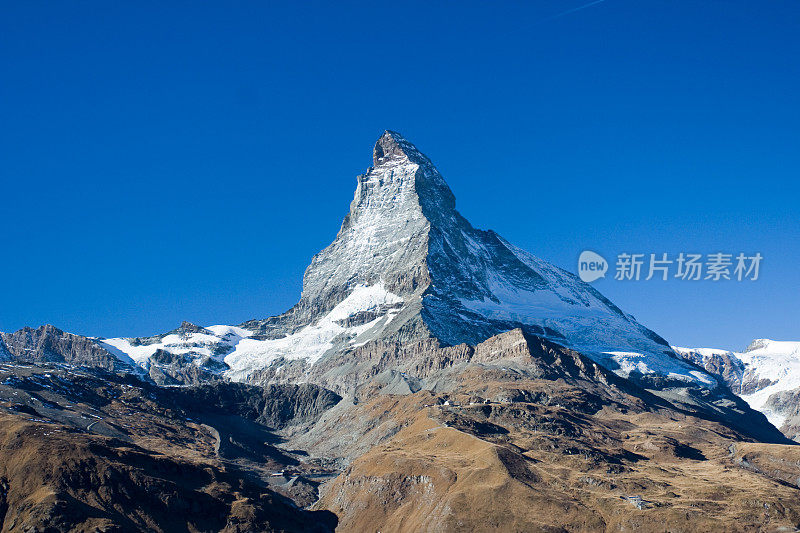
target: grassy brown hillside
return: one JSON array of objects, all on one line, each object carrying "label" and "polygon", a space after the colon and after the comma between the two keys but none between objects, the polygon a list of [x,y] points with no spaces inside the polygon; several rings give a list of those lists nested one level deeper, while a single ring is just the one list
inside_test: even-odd
[{"label": "grassy brown hillside", "polygon": [[296,508],[285,498],[229,472],[217,465],[192,461],[152,452],[110,437],[78,434],[75,430],[56,424],[28,420],[18,415],[0,415],[0,521],[3,531],[230,531],[280,531],[315,530],[307,512]]},{"label": "grassy brown hillside", "polygon": [[[309,513],[296,504],[316,500],[316,484],[299,475],[311,468],[274,446],[279,439],[267,427],[248,419],[275,413],[274,402],[281,399],[280,391],[273,391],[266,404],[242,387],[218,384],[190,390],[158,388],[131,377],[49,366],[0,364],[0,531],[161,531],[165,532],[268,531],[331,531],[337,519],[329,512]],[[290,485],[285,477],[269,474],[286,469],[298,473]],[[291,419],[292,409],[280,409],[284,419]],[[301,414],[308,417],[313,404]],[[282,405],[292,398],[283,398]]]},{"label": "grassy brown hillside", "polygon": [[[587,363],[578,353],[563,351],[557,365],[547,365],[535,355],[470,365],[453,375],[450,391],[442,393],[425,391],[404,395],[364,395],[370,399],[343,409],[343,405],[329,411],[311,433],[298,439],[313,448],[352,457],[352,463],[326,489],[317,507],[337,513],[340,531],[705,531],[795,531],[800,525],[800,446],[756,443],[753,438],[722,423],[706,411],[689,412],[684,404],[666,402]],[[345,435],[361,434],[361,441],[315,438],[314,433],[333,435],[333,428]],[[525,364],[543,369],[543,380],[524,373]]]},{"label": "grassy brown hillside", "polygon": [[[794,531],[800,524],[800,447],[740,442],[727,428],[694,417],[656,413],[630,414],[606,407],[587,418],[573,416],[563,408],[541,409],[530,404],[426,407],[432,400],[426,392],[403,399],[406,417],[396,422],[403,427],[391,438],[356,459],[327,489],[317,508],[331,510],[340,517],[339,531],[700,531]],[[364,412],[381,408],[377,406],[393,400],[384,397],[364,407]]]}]

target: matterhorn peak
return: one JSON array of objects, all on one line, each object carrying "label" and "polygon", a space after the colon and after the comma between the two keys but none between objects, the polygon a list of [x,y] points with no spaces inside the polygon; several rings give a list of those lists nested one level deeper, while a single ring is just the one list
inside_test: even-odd
[{"label": "matterhorn peak", "polygon": [[430,159],[399,133],[391,130],[385,130],[375,144],[373,150],[373,167],[369,168],[366,174],[358,176],[360,186],[356,193],[356,197],[351,208],[363,199],[389,192],[394,199],[408,200],[413,199],[418,206],[425,210],[427,218],[439,218],[442,212],[454,211],[455,197],[447,184]]},{"label": "matterhorn peak", "polygon": [[[578,278],[508,243],[495,232],[476,229],[455,210],[455,196],[431,161],[400,134],[386,129],[373,147],[374,166],[358,177],[356,192],[335,240],[313,258],[305,273],[300,302],[283,316],[242,325],[289,346],[304,345],[314,338],[315,351],[309,349],[307,361],[317,361],[371,342],[409,342],[432,339],[443,345],[477,344],[493,336],[516,328],[578,350],[624,376],[630,373],[669,375],[713,385],[713,380],[705,375],[697,377],[685,363],[678,361],[665,340],[639,324]],[[247,375],[255,361],[237,357],[227,361],[239,375]],[[267,360],[289,356],[278,349]],[[293,357],[304,357],[295,350]]]},{"label": "matterhorn peak", "polygon": [[430,164],[430,161],[422,154],[417,149],[413,144],[408,141],[400,134],[394,131],[386,130],[376,142],[373,149],[373,162],[376,167],[386,163],[394,159],[404,159],[415,163]]},{"label": "matterhorn peak", "polygon": [[[375,166],[357,178],[357,187],[348,212],[333,242],[313,257],[304,275],[300,302],[280,316],[246,322],[239,327],[181,325],[185,338],[179,342],[204,343],[219,337],[218,345],[206,353],[194,349],[202,360],[222,354],[232,379],[259,382],[304,379],[311,370],[321,372],[351,358],[354,350],[383,350],[387,346],[475,346],[494,336],[514,329],[576,350],[622,376],[646,380],[652,376],[714,388],[717,381],[680,359],[663,339],[640,324],[578,278],[510,244],[495,232],[476,229],[455,210],[455,197],[432,162],[398,132],[386,130],[372,149]],[[107,343],[129,351],[133,359],[156,348],[156,343],[140,349],[127,342]]]}]

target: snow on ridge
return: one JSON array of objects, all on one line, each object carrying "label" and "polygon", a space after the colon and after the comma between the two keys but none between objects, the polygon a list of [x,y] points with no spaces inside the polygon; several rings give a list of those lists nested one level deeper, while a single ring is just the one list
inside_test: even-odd
[{"label": "snow on ridge", "polygon": [[382,282],[372,286],[359,285],[341,302],[326,315],[313,324],[308,325],[293,334],[277,339],[262,340],[244,339],[237,344],[233,352],[224,357],[224,362],[231,368],[227,373],[232,380],[243,380],[252,372],[266,367],[278,359],[293,360],[304,359],[307,365],[313,365],[338,342],[346,338],[352,347],[365,343],[358,337],[382,322],[384,327],[397,313],[391,311],[370,321],[360,325],[347,327],[338,323],[361,312],[378,311],[382,305],[402,304],[402,298],[386,290]]},{"label": "snow on ridge", "polygon": [[677,352],[686,354],[695,353],[705,356],[721,355],[726,354],[735,353],[729,350],[713,348],[694,348],[686,347],[672,346],[672,349]]},{"label": "snow on ridge", "polygon": [[157,341],[149,344],[140,344],[134,338],[114,338],[97,340],[108,351],[123,361],[146,369],[157,350],[163,350],[176,355],[184,354],[191,356],[197,365],[210,358],[225,363],[231,368],[226,373],[232,380],[243,379],[251,372],[267,366],[277,359],[295,360],[302,359],[311,366],[317,361],[342,338],[347,338],[351,346],[358,346],[368,341],[360,338],[365,332],[380,324],[384,326],[396,316],[397,310],[390,310],[377,317],[362,324],[346,327],[341,322],[362,312],[378,312],[382,307],[402,304],[403,299],[385,289],[383,283],[370,286],[359,285],[341,302],[317,322],[283,338],[262,340],[252,338],[253,332],[240,327],[224,325],[209,326],[204,329],[212,334],[193,332],[167,334]]},{"label": "snow on ridge", "polygon": [[216,335],[221,337],[229,334],[233,334],[243,338],[251,336],[252,332],[246,329],[239,327],[235,326],[223,325],[214,325],[205,327],[206,330],[210,331]]},{"label": "snow on ridge", "polygon": [[111,341],[120,341],[124,339],[104,339],[102,340],[96,340],[97,343],[122,362],[133,367],[139,366],[139,362],[135,360],[126,352],[118,346],[117,342],[108,342]]},{"label": "snow on ridge", "polygon": [[197,365],[207,359],[221,361],[221,354],[230,350],[243,339],[252,335],[251,331],[235,326],[215,325],[204,328],[205,332],[168,333],[155,342],[145,343],[136,338],[120,338],[98,339],[98,343],[123,362],[144,368],[148,367],[150,358],[160,349],[176,355],[183,354],[191,356]]},{"label": "snow on ridge", "polygon": [[671,347],[677,354],[683,358],[691,361],[701,366],[705,366],[709,361],[715,357],[731,357],[736,358],[735,352],[723,349],[707,348],[691,348],[687,347],[671,346]]}]

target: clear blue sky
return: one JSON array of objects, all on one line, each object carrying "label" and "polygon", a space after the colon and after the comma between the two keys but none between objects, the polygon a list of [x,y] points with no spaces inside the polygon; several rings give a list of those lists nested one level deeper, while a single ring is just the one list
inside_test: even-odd
[{"label": "clear blue sky", "polygon": [[800,3],[795,1],[673,0],[607,0],[560,17],[555,15],[586,3],[549,0],[533,2],[106,2],[3,2],[0,24],[0,179],[2,186],[2,254],[0,258],[0,331],[49,323],[77,333],[102,336],[147,335],[172,329],[184,319],[200,324],[233,323],[283,312],[298,299],[302,274],[311,256],[333,239],[352,198],[356,175],[371,163],[371,145],[385,128],[400,131],[433,159],[457,196],[459,210],[477,227],[490,228],[541,257],[575,272],[578,253],[587,247],[611,257],[620,252],[761,252],[765,257],[759,282],[597,282],[597,288],[674,344],[741,348],[754,337],[800,340],[800,184]]}]

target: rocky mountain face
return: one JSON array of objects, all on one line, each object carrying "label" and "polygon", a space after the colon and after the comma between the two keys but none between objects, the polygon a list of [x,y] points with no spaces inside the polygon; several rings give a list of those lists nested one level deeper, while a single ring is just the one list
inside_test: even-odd
[{"label": "rocky mountain face", "polygon": [[313,424],[324,412],[337,404],[342,398],[333,392],[312,384],[286,385],[272,385],[265,387],[260,387],[237,383],[217,382],[190,388],[169,389],[176,392],[172,400],[177,404],[196,411],[200,405],[205,410],[213,410],[223,414],[235,414],[269,427],[273,429],[283,429],[291,425],[300,425]]},{"label": "rocky mountain face", "polygon": [[769,395],[761,411],[767,413],[774,414],[780,417],[780,425],[778,426],[784,435],[795,441],[800,442],[800,387],[787,390],[775,392]]},{"label": "rocky mountain face", "polygon": [[797,440],[800,436],[800,342],[784,342],[765,339],[756,339],[742,352],[735,352],[719,349],[674,347],[675,351],[687,360],[700,366],[726,383],[732,391],[743,398],[752,408],[764,413],[771,422],[790,438]]},{"label": "rocky mountain face", "polygon": [[[373,150],[373,167],[357,178],[357,188],[350,209],[334,242],[314,257],[305,274],[301,301],[283,316],[243,323],[242,328],[255,332],[248,342],[238,346],[225,359],[233,379],[250,380],[266,368],[300,359],[306,369],[323,360],[375,342],[386,344],[431,340],[435,346],[476,345],[490,337],[515,328],[582,351],[620,375],[642,379],[671,376],[684,381],[713,387],[714,380],[679,360],[664,340],[638,323],[578,278],[518,249],[493,232],[475,229],[456,211],[454,195],[430,160],[399,134],[388,131],[381,136]],[[259,346],[251,343],[257,338],[269,341]]]},{"label": "rocky mountain face", "polygon": [[0,333],[0,362],[4,361],[8,361],[12,359],[12,357],[4,343],[3,338],[4,334]]},{"label": "rocky mountain face", "polygon": [[0,354],[6,353],[8,358],[26,362],[59,362],[77,366],[82,366],[100,368],[108,370],[134,370],[125,361],[112,354],[92,339],[62,331],[51,325],[45,325],[35,329],[27,327],[12,333],[0,333],[2,344]]}]

